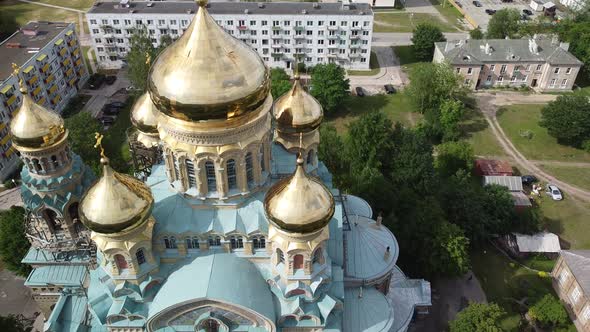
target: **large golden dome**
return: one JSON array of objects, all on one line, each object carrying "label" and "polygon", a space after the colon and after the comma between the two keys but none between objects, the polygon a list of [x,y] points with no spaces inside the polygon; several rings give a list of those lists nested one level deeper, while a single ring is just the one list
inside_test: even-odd
[{"label": "large golden dome", "polygon": [[158,119],[158,111],[152,101],[148,93],[146,92],[137,99],[131,110],[131,121],[133,125],[139,132],[137,138],[145,147],[150,147],[157,145],[159,141],[159,134],[157,129]]},{"label": "large golden dome", "polygon": [[326,186],[318,179],[310,176],[305,172],[302,157],[298,155],[296,171],[290,176],[281,180],[271,187],[267,193],[264,202],[265,211],[268,219],[276,226],[283,231],[299,233],[312,233],[320,230],[329,223],[334,213],[335,208],[335,204],[333,196]]},{"label": "large golden dome", "polygon": [[277,131],[285,133],[304,133],[309,132],[317,128],[321,124],[323,117],[323,111],[321,105],[316,99],[303,89],[300,83],[299,75],[296,75],[294,84],[290,90],[276,100],[273,113],[277,123]]},{"label": "large golden dome", "polygon": [[148,88],[154,103],[161,112],[174,118],[190,121],[196,121],[233,118],[245,113],[253,111],[263,104],[270,91],[270,79],[269,72],[260,56],[246,44],[230,35],[218,25],[206,10],[204,1],[200,1],[198,11],[185,33],[176,41],[160,54],[153,64],[148,79]]},{"label": "large golden dome", "polygon": [[102,157],[103,171],[102,176],[86,193],[83,197],[80,204],[79,211],[82,223],[89,229],[97,233],[105,234],[109,234],[132,230],[141,225],[147,220],[151,213],[154,200],[150,190],[144,183],[131,176],[115,172],[108,164],[108,159]]}]

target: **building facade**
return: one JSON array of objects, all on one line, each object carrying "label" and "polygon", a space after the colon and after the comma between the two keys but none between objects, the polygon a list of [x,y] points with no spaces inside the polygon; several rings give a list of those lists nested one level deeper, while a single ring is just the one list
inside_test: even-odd
[{"label": "building facade", "polygon": [[[215,2],[208,5],[208,9],[218,24],[230,34],[255,49],[269,67],[293,68],[295,62],[302,62],[309,66],[325,63],[336,63],[345,68],[358,70],[369,69],[373,21],[373,13],[370,6],[364,3],[321,3],[287,2],[283,3],[267,2],[259,4],[252,2]],[[133,2],[123,6],[117,2],[97,2],[86,15],[100,67],[108,68],[121,68],[130,46],[129,40],[134,29],[138,26],[145,25],[155,46],[159,45],[161,36],[168,35],[176,39],[187,29],[197,8],[193,1],[183,2],[166,1],[164,2]]]},{"label": "building facade", "polygon": [[590,331],[590,250],[562,250],[552,272],[553,282],[553,286],[560,299],[565,303],[565,306],[571,318],[580,332],[586,332]]},{"label": "building facade", "polygon": [[567,91],[572,89],[577,76],[583,63],[576,58],[568,51],[569,45],[551,40],[532,39],[465,40],[441,42],[435,43],[433,62],[447,62],[460,74],[464,77],[464,84],[474,89],[498,87],[529,87],[541,91]]},{"label": "building facade", "polygon": [[[8,133],[8,124],[14,116],[16,111],[21,104],[23,98],[19,88],[19,80],[23,80],[27,86],[27,90],[32,100],[38,104],[52,109],[58,112],[62,111],[71,97],[75,96],[89,77],[88,71],[82,57],[82,52],[75,30],[75,25],[71,23],[30,22],[0,44],[0,154],[0,181],[4,181],[15,170],[19,163],[19,158],[15,154]],[[11,66],[13,62],[22,68],[17,77],[11,74]]]},{"label": "building facade", "polygon": [[585,9],[583,8],[588,8],[589,5],[587,0],[560,0],[559,3],[568,8],[574,11],[579,11]]}]

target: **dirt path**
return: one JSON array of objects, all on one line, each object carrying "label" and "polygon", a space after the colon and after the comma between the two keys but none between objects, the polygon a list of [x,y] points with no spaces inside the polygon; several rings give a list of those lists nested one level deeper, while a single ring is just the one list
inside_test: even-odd
[{"label": "dirt path", "polygon": [[505,151],[514,161],[520,168],[532,173],[542,180],[553,183],[571,195],[586,202],[590,202],[590,192],[587,191],[568,183],[562,181],[547,173],[537,166],[535,162],[529,160],[521,153],[516,148],[504,132],[497,120],[496,114],[499,105],[503,105],[517,103],[543,103],[554,99],[558,96],[552,95],[533,95],[499,94],[494,95],[485,93],[475,95],[480,110],[483,114],[491,129],[495,137]]},{"label": "dirt path", "polygon": [[70,11],[80,13],[85,13],[85,11],[72,8],[54,5],[37,2],[33,1],[25,0],[18,0],[18,1],[26,3],[34,4],[36,5],[48,7]]}]

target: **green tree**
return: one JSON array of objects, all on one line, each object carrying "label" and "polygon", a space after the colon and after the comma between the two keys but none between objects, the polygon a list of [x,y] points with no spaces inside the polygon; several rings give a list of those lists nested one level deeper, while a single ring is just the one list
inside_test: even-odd
[{"label": "green tree", "polygon": [[320,64],[315,66],[311,75],[311,93],[320,103],[327,114],[334,112],[342,103],[349,94],[350,85],[349,84],[349,79],[346,78],[346,73],[344,69],[336,64],[331,63],[329,64]]},{"label": "green tree", "polygon": [[547,294],[540,300],[531,307],[530,307],[528,312],[531,318],[539,323],[544,329],[551,329],[559,327],[564,327],[569,321],[568,315],[564,307],[556,297],[550,294]]},{"label": "green tree", "polygon": [[480,28],[478,27],[469,32],[470,38],[476,40],[480,40],[485,38],[484,34]]},{"label": "green tree", "polygon": [[453,141],[458,139],[461,135],[459,128],[459,124],[463,117],[464,111],[464,105],[461,101],[457,100],[446,100],[442,102],[440,110],[439,120],[442,132],[443,137],[443,141]]},{"label": "green tree", "polygon": [[18,25],[15,19],[15,15],[14,15],[10,13],[6,10],[7,11],[0,11],[0,40],[3,40],[7,38],[11,35],[18,30]]},{"label": "green tree", "polygon": [[522,229],[518,223],[516,223],[517,217],[512,196],[507,188],[499,185],[494,184],[484,186],[483,189],[481,204],[485,212],[485,219],[481,222],[486,226],[487,235],[494,234],[505,234]]},{"label": "green tree", "polygon": [[271,94],[275,99],[281,96],[290,90],[292,84],[291,84],[289,75],[286,73],[284,69],[280,68],[271,68]]},{"label": "green tree", "polygon": [[445,221],[438,224],[434,234],[434,238],[432,252],[430,258],[433,269],[437,274],[448,276],[462,276],[470,269],[469,243],[469,239],[464,236],[464,231],[456,225]]},{"label": "green tree", "polygon": [[335,127],[327,123],[323,123],[320,128],[320,144],[318,150],[318,156],[331,172],[338,187],[342,187],[346,186],[344,178],[348,172],[346,167],[348,162],[344,153],[345,148],[344,143],[340,136],[338,134]]},{"label": "green tree", "polygon": [[101,170],[98,151],[94,148],[96,132],[102,132],[103,129],[99,122],[95,119],[87,112],[80,112],[64,120],[64,124],[69,132],[69,140],[70,146],[75,153],[79,155],[86,164],[91,167],[96,174],[100,174]]},{"label": "green tree", "polygon": [[521,16],[519,11],[515,9],[501,9],[496,12],[489,21],[487,31],[486,37],[489,39],[496,39],[513,38],[517,37],[520,27],[520,22]]},{"label": "green tree", "polygon": [[29,265],[21,263],[22,258],[25,256],[29,249],[30,245],[25,235],[24,218],[25,210],[21,207],[12,206],[9,210],[0,211],[0,257],[8,269],[21,276],[27,276],[31,269]]},{"label": "green tree", "polygon": [[392,137],[393,131],[393,124],[382,112],[370,112],[362,116],[356,121],[352,122],[349,126],[349,134],[346,143],[347,154],[353,171],[360,170],[366,167],[381,169],[384,174],[391,172],[391,156],[393,145]]},{"label": "green tree", "polygon": [[170,35],[166,34],[160,36],[160,42],[158,47],[156,51],[156,55],[160,53],[174,42],[174,40]]},{"label": "green tree", "polygon": [[577,15],[575,19],[564,20],[558,24],[558,32],[561,40],[570,43],[569,50],[574,56],[584,63],[582,70],[585,80],[590,80],[590,12],[586,12],[585,14]]},{"label": "green tree", "polygon": [[142,26],[135,28],[130,39],[130,49],[127,55],[127,61],[129,68],[129,79],[134,86],[141,91],[145,91],[147,87],[147,80],[151,64],[155,59],[158,53],[151,40],[150,36],[146,27],[142,25]]},{"label": "green tree", "polygon": [[450,65],[443,63],[423,63],[418,65],[410,72],[410,83],[406,89],[406,92],[410,98],[410,101],[423,113],[434,112],[436,119],[443,102],[449,100],[461,100],[466,96],[466,91],[462,84],[462,79]]},{"label": "green tree", "polygon": [[462,170],[469,172],[472,170],[475,158],[474,152],[472,147],[468,142],[462,141],[451,141],[438,145],[436,149],[437,153],[435,161],[435,166],[437,170],[442,176],[447,177],[457,173],[457,171]]},{"label": "green tree", "polygon": [[494,303],[487,304],[479,303],[470,303],[469,306],[457,314],[456,319],[450,322],[450,332],[471,332],[475,331],[496,332],[501,332],[502,330],[499,323],[501,317],[505,315],[504,310]]},{"label": "green tree", "polygon": [[540,123],[541,126],[547,128],[549,134],[557,139],[559,143],[570,145],[577,147],[581,147],[584,141],[590,139],[590,103],[587,96],[580,94],[575,94],[571,95],[565,95],[559,96],[556,100],[549,103],[542,109],[541,113],[542,117]]},{"label": "green tree", "polygon": [[17,315],[11,314],[6,315],[8,316],[0,316],[0,331],[7,332],[27,332],[32,331],[33,327],[34,320],[26,318],[21,314]]},{"label": "green tree", "polygon": [[434,53],[434,43],[439,42],[446,41],[446,40],[440,29],[436,26],[429,23],[420,23],[414,28],[412,40],[413,44],[412,48],[415,56],[418,60],[423,61],[431,61]]}]

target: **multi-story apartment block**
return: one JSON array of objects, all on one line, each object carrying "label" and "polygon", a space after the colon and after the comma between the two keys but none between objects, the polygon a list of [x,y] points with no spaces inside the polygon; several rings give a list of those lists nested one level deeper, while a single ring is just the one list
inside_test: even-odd
[{"label": "multi-story apartment block", "polygon": [[523,39],[496,39],[494,40],[466,40],[441,42],[435,43],[433,62],[448,62],[459,73],[464,77],[464,84],[474,89],[504,86],[515,87],[527,86],[542,91],[558,91],[571,90],[581,67],[583,63],[569,52],[567,43],[560,43],[555,40]]},{"label": "multi-story apartment block", "polygon": [[553,283],[553,287],[560,298],[565,304],[566,309],[580,332],[590,332],[590,250],[562,250],[559,258],[552,271]]},{"label": "multi-story apartment block", "polygon": [[[256,3],[248,2],[216,2],[208,4],[208,11],[216,21],[232,35],[246,43],[256,50],[270,67],[279,67],[291,69],[296,61],[304,63],[308,66],[324,63],[336,63],[348,69],[369,69],[373,20],[373,12],[367,3],[345,3],[273,2]],[[186,30],[197,9],[197,5],[193,2],[164,1],[166,2],[139,2],[123,4],[116,2],[97,2],[86,15],[100,66],[104,68],[119,68],[124,65],[126,56],[130,46],[130,38],[135,28],[142,25],[146,26],[155,46],[159,44],[161,36],[166,35],[177,38]]]},{"label": "multi-story apartment block", "polygon": [[88,74],[73,23],[30,22],[8,38],[0,43],[0,181],[4,181],[18,166],[19,160],[11,143],[8,129],[8,125],[15,112],[20,105],[22,98],[17,78],[11,75],[13,62],[23,69],[17,76],[24,81],[33,100],[39,104],[56,111],[61,112],[71,97],[76,95],[78,90],[87,80]]}]

